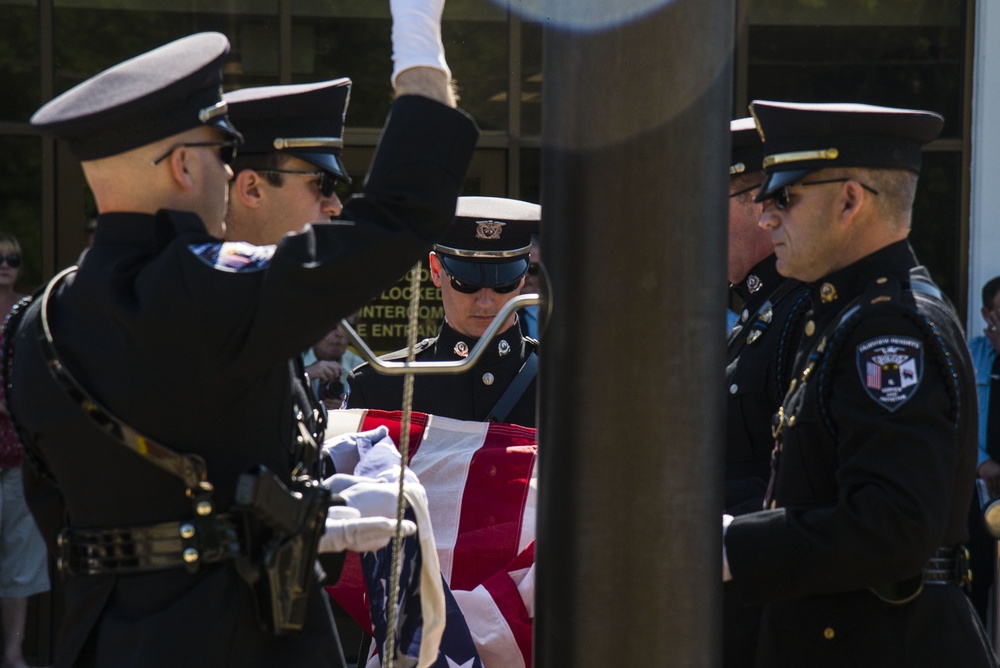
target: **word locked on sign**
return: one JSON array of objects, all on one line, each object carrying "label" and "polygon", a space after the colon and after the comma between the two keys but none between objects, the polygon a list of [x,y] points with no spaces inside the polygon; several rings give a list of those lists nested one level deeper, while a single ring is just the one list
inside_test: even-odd
[{"label": "word locked on sign", "polygon": [[[407,311],[411,294],[410,281],[412,269],[395,284],[382,292],[380,296],[359,311],[357,323],[355,329],[373,351],[380,355],[404,348],[406,344],[408,321]],[[440,291],[432,282],[428,268],[425,261],[421,266],[417,340],[436,336],[444,315]]]}]

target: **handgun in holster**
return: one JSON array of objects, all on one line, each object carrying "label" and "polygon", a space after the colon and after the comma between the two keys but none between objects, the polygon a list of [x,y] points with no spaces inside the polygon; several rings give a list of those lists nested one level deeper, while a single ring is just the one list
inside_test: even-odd
[{"label": "handgun in holster", "polygon": [[258,618],[263,628],[276,636],[300,631],[305,621],[310,586],[316,577],[318,542],[324,530],[331,494],[319,481],[311,478],[293,481],[291,489],[266,467],[261,466],[255,471],[242,474],[237,481],[235,502],[257,526],[246,531],[252,537],[250,560],[240,567],[241,576],[252,586],[257,604]]}]

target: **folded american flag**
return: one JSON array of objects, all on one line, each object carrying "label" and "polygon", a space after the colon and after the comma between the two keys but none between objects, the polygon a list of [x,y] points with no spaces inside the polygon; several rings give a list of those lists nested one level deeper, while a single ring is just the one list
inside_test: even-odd
[{"label": "folded american flag", "polygon": [[[404,668],[417,665],[420,656],[423,633],[422,600],[420,588],[423,561],[418,536],[411,536],[403,539],[397,608],[394,665]],[[392,556],[392,543],[388,547],[361,555],[361,565],[370,601],[370,608],[379,663],[384,663],[384,652],[387,635],[389,611],[389,590]],[[458,666],[465,668],[484,668],[461,611],[447,587],[444,585],[445,611],[445,627],[440,642],[436,659],[428,665],[434,668],[451,668]],[[418,521],[411,509],[407,514],[407,519]]]},{"label": "folded american flag", "polygon": [[[514,425],[460,421],[413,412],[410,436],[410,465],[425,489],[447,599],[456,602],[480,657],[487,668],[530,667],[534,590],[534,550],[536,491],[535,467],[537,450],[535,430]],[[349,553],[341,578],[328,592],[367,632],[379,635],[370,620],[378,600],[368,597],[368,585],[380,564],[388,578],[388,565],[379,561],[378,554],[366,554],[364,567],[357,554]],[[401,413],[357,409],[330,412],[327,438],[386,425],[394,442],[399,442]],[[441,650],[451,652],[449,634],[461,625],[450,609]],[[465,664],[455,656],[456,666]]]}]

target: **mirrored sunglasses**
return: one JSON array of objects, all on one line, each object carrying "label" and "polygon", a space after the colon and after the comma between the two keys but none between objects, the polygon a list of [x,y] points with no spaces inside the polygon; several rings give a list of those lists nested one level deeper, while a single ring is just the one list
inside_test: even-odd
[{"label": "mirrored sunglasses", "polygon": [[458,292],[465,294],[474,294],[483,289],[488,288],[499,294],[506,294],[512,292],[520,287],[521,279],[520,277],[512,283],[494,286],[475,285],[467,282],[462,281],[447,273],[450,280],[451,287]]}]

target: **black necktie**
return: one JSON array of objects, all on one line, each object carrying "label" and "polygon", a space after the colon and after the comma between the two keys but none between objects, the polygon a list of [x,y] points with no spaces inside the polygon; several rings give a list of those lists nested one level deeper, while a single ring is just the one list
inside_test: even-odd
[{"label": "black necktie", "polygon": [[1000,354],[995,354],[991,370],[987,422],[987,453],[992,460],[1000,463]]}]

